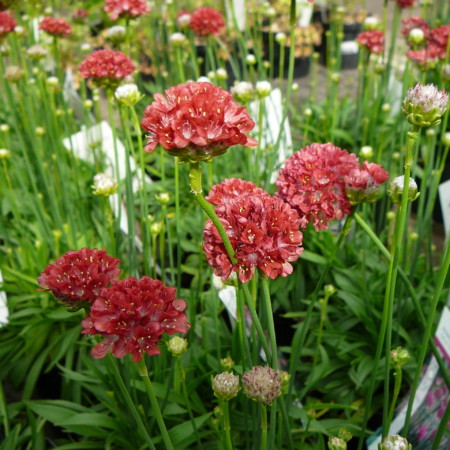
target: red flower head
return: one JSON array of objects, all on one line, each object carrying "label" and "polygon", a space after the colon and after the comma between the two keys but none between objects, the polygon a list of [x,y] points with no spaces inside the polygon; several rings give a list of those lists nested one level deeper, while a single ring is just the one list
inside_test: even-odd
[{"label": "red flower head", "polygon": [[436,52],[439,59],[446,59],[447,45],[449,39],[450,31],[450,25],[443,25],[433,29],[429,32],[427,40],[429,47],[433,47],[434,51]]},{"label": "red flower head", "polygon": [[17,26],[17,21],[6,11],[4,12],[0,12],[0,38],[5,36],[11,32],[14,31],[16,24]]},{"label": "red flower head", "polygon": [[101,335],[106,338],[92,349],[93,358],[103,358],[111,348],[114,356],[121,358],[130,352],[133,356],[133,361],[137,363],[142,357],[144,352],[150,355],[161,354],[157,345],[163,334],[185,333],[189,325],[185,312],[186,304],[183,300],[176,299],[176,288],[167,287],[160,281],[145,276],[140,280],[130,277],[123,280],[114,282],[111,287],[104,289],[92,306],[90,314],[82,322],[83,334]]},{"label": "red flower head", "polygon": [[211,35],[218,35],[225,26],[224,18],[220,12],[213,8],[207,7],[203,7],[194,11],[191,16],[189,26],[194,32],[195,34],[200,36]]},{"label": "red flower head", "polygon": [[253,183],[245,180],[234,178],[226,179],[222,182],[212,187],[206,199],[210,203],[216,206],[221,204],[225,204],[237,198],[241,198],[245,196],[256,194],[263,195],[269,195],[267,192],[257,186]]},{"label": "red flower head", "polygon": [[396,0],[398,7],[402,9],[408,8],[412,7],[415,3],[415,0]]},{"label": "red flower head", "polygon": [[439,48],[431,45],[426,48],[415,50],[409,50],[406,56],[412,61],[417,64],[418,68],[423,71],[425,71],[434,68],[438,62]]},{"label": "red flower head", "polygon": [[71,18],[72,18],[74,22],[81,23],[82,23],[87,19],[89,15],[88,11],[78,8],[80,9],[78,9],[72,13]]},{"label": "red flower head", "polygon": [[105,250],[83,248],[77,251],[70,251],[63,255],[52,264],[48,265],[36,281],[47,291],[51,291],[57,299],[68,306],[74,307],[81,301],[88,301],[92,303],[99,296],[102,289],[108,286],[111,282],[119,277],[120,273],[118,266],[120,260],[108,256]]},{"label": "red flower head", "polygon": [[120,84],[121,80],[132,73],[136,69],[132,62],[123,52],[106,49],[108,50],[98,50],[89,55],[79,66],[80,73],[83,78],[90,78],[99,86],[115,88]]},{"label": "red flower head", "polygon": [[289,203],[299,213],[301,229],[312,223],[317,231],[327,229],[329,221],[334,219],[341,220],[345,215],[350,213],[352,208],[348,199],[345,194],[345,184],[344,177],[353,170],[359,168],[358,159],[354,154],[350,154],[345,150],[335,147],[332,143],[320,144],[315,143],[295,153],[286,160],[284,168],[280,170],[280,174],[276,183],[278,196]]},{"label": "red flower head", "polygon": [[240,107],[233,99],[232,94],[210,83],[204,82],[190,82],[172,87],[165,91],[165,96],[159,93],[154,95],[155,101],[145,109],[145,115],[141,123],[142,128],[150,133],[145,150],[149,152],[153,151],[159,142],[171,155],[179,157],[181,161],[208,161],[213,157],[224,153],[231,146],[240,144],[251,147],[256,146],[256,140],[245,135],[256,126],[244,107]]},{"label": "red flower head", "polygon": [[408,37],[409,34],[411,30],[416,28],[421,29],[424,33],[425,36],[427,36],[429,28],[429,25],[426,20],[425,20],[419,16],[412,16],[412,17],[405,19],[402,20],[403,28],[402,27],[401,32],[404,36]]},{"label": "red flower head", "polygon": [[151,10],[148,6],[146,0],[106,0],[104,8],[105,12],[109,13],[111,19],[116,21],[119,17],[134,18],[150,12]]},{"label": "red flower head", "polygon": [[235,253],[236,263],[233,267],[217,230],[210,219],[204,227],[204,239],[203,248],[209,265],[213,267],[215,275],[220,276],[223,281],[227,280],[232,271],[238,272],[240,282],[247,283],[254,275],[254,271],[257,267],[270,278],[274,279],[279,276],[286,276],[292,273],[293,269],[290,263],[297,260],[302,251],[302,233],[298,231],[300,223],[297,212],[281,199],[265,194],[261,195],[255,194],[237,198],[216,207],[215,211],[224,226]]},{"label": "red flower head", "polygon": [[46,17],[40,22],[39,29],[44,31],[53,36],[58,37],[64,37],[68,36],[72,33],[72,29],[69,23],[62,18]]},{"label": "red flower head", "polygon": [[387,181],[389,178],[389,173],[386,171],[378,164],[365,161],[363,166],[354,169],[347,175],[344,178],[346,185],[346,194],[352,205],[363,203],[370,203],[376,201],[380,185]]},{"label": "red flower head", "polygon": [[384,35],[382,31],[378,30],[371,30],[360,33],[357,38],[357,42],[362,46],[368,49],[372,53],[379,54],[383,52],[384,48]]},{"label": "red flower head", "polygon": [[177,25],[181,27],[182,28],[188,28],[190,23],[191,17],[191,12],[187,10],[180,10],[177,16]]}]

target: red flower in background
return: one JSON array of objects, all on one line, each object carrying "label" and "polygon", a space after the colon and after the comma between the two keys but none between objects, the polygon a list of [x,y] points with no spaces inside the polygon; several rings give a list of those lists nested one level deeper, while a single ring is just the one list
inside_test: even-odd
[{"label": "red flower in background", "polygon": [[81,76],[84,78],[91,78],[97,85],[107,87],[117,87],[121,80],[132,73],[136,69],[132,62],[123,52],[106,49],[108,50],[99,50],[92,53],[81,63],[79,68]]},{"label": "red flower in background", "polygon": [[369,30],[371,31],[366,31],[359,34],[356,40],[362,46],[368,49],[372,53],[379,54],[383,52],[384,48],[384,35],[382,31],[378,30]]},{"label": "red flower in background", "polygon": [[433,29],[431,29],[427,37],[428,46],[432,48],[436,52],[439,59],[446,59],[447,45],[449,39],[450,31],[450,25],[443,25]]},{"label": "red flower in background", "polygon": [[276,183],[277,187],[277,195],[296,209],[300,216],[300,222],[301,228],[305,228],[311,222],[317,231],[327,229],[329,221],[334,219],[341,220],[345,215],[350,213],[352,208],[345,192],[345,185],[344,176],[349,175],[352,170],[359,168],[358,160],[356,156],[336,147],[332,143],[322,144],[315,143],[295,153],[285,161],[285,166],[281,170]]},{"label": "red flower in background", "polygon": [[204,240],[203,247],[209,265],[213,267],[215,275],[221,277],[223,281],[227,280],[232,271],[238,272],[240,282],[247,283],[254,275],[254,271],[257,267],[270,278],[274,279],[279,276],[286,276],[294,271],[290,262],[297,260],[302,251],[302,233],[298,231],[300,223],[297,212],[281,199],[265,194],[261,195],[255,194],[237,198],[216,207],[215,212],[223,224],[235,253],[237,262],[234,266],[229,258],[222,241],[212,221],[208,220],[204,229]]},{"label": "red flower in background", "polygon": [[269,195],[268,193],[251,182],[236,178],[229,179],[226,179],[222,182],[213,186],[205,200],[214,205],[226,204],[235,199],[254,194]]},{"label": "red flower in background", "polygon": [[408,8],[412,7],[415,3],[415,0],[396,0],[398,7],[402,9]]},{"label": "red flower in background", "polygon": [[225,22],[223,17],[221,13],[213,8],[207,7],[203,7],[194,11],[191,16],[189,26],[194,32],[197,35],[218,35],[225,26]]},{"label": "red flower in background", "polygon": [[352,205],[362,203],[370,203],[376,200],[380,185],[387,181],[389,178],[389,173],[378,164],[365,161],[362,167],[353,169],[348,175],[344,176],[344,180],[346,184],[346,194]]},{"label": "red flower in background", "polygon": [[147,4],[146,0],[106,0],[104,8],[105,12],[109,13],[111,20],[117,20],[119,17],[134,18],[138,17],[151,11]]},{"label": "red flower in background", "polygon": [[68,36],[72,33],[72,29],[69,23],[62,18],[46,17],[40,22],[39,29],[44,31],[51,35],[58,37],[64,37]]},{"label": "red flower in background", "polygon": [[161,354],[158,345],[162,334],[185,333],[189,326],[185,312],[186,304],[183,300],[176,299],[176,288],[167,287],[160,281],[145,276],[140,280],[130,277],[123,280],[114,282],[111,287],[104,289],[101,294],[92,305],[91,312],[82,322],[83,334],[101,335],[106,338],[92,349],[93,358],[103,358],[111,348],[114,356],[121,358],[129,353],[133,355],[133,361],[137,363],[142,357],[144,352],[150,355]]},{"label": "red flower in background", "polygon": [[63,255],[52,264],[48,265],[36,281],[40,284],[38,285],[47,288],[43,290],[52,292],[55,297],[63,303],[69,306],[74,306],[81,301],[88,301],[92,303],[99,296],[102,289],[108,286],[111,282],[119,277],[120,273],[118,266],[120,260],[108,256],[105,250],[83,248],[77,251],[70,251]]},{"label": "red flower in background", "polygon": [[71,17],[74,21],[78,23],[82,23],[87,19],[89,15],[88,11],[87,11],[83,9],[79,8],[73,12],[71,16]]},{"label": "red flower in background", "polygon": [[2,37],[13,31],[14,31],[16,24],[17,26],[17,21],[6,11],[4,12],[0,12],[0,37]]},{"label": "red flower in background", "polygon": [[427,70],[431,68],[436,67],[435,66],[439,60],[438,56],[439,52],[438,48],[432,47],[425,48],[416,50],[409,50],[406,56],[412,61],[417,64],[418,68],[421,70]]},{"label": "red flower in background", "polygon": [[429,29],[429,25],[427,21],[422,18],[418,16],[412,16],[412,17],[405,19],[402,20],[403,28],[402,27],[401,32],[406,38],[409,34],[411,30],[416,28],[421,29],[424,33],[425,37],[427,34]]},{"label": "red flower in background", "polygon": [[230,146],[237,145],[256,146],[256,140],[244,134],[254,129],[255,124],[244,107],[240,107],[233,99],[232,94],[210,83],[204,82],[190,82],[172,87],[165,91],[165,96],[159,93],[154,95],[155,101],[145,109],[145,115],[141,123],[142,128],[150,133],[145,150],[149,152],[153,151],[159,142],[171,155],[179,157],[181,161],[196,161],[209,160],[213,157],[225,153]]}]

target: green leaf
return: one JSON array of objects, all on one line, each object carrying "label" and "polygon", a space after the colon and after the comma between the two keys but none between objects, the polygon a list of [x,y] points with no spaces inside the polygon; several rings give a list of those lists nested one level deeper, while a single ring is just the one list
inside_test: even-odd
[{"label": "green leaf", "polygon": [[118,428],[117,422],[111,417],[106,414],[89,412],[90,413],[81,413],[72,415],[65,420],[61,421],[58,425],[69,429],[76,425],[84,425],[94,427],[99,427],[108,428],[114,430]]},{"label": "green leaf", "polygon": [[[175,448],[179,446],[186,448],[186,446],[194,442],[196,438],[193,425],[191,421],[188,421],[176,426],[169,430],[169,435]],[[208,413],[194,419],[195,425],[198,430],[200,430],[204,423],[211,417],[212,413]]]}]

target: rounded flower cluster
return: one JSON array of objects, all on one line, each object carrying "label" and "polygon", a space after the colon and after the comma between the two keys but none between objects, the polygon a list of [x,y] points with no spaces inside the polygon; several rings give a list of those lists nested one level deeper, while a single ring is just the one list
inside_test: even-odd
[{"label": "rounded flower cluster", "polygon": [[206,199],[210,203],[216,206],[221,204],[225,204],[235,199],[254,194],[269,195],[261,188],[260,188],[253,183],[248,181],[236,178],[232,178],[230,179],[226,179],[222,182],[212,187]]},{"label": "rounded flower cluster", "polygon": [[17,24],[17,21],[6,11],[4,12],[0,12],[0,38],[5,36],[9,33],[12,32]]},{"label": "rounded flower cluster", "polygon": [[111,287],[103,289],[101,296],[96,299],[91,308],[91,312],[82,322],[83,334],[101,335],[105,338],[92,349],[93,358],[103,358],[111,349],[114,356],[121,358],[128,354],[132,354],[134,363],[142,358],[144,352],[150,355],[161,354],[158,345],[163,333],[171,335],[178,333],[185,333],[189,326],[185,312],[186,304],[183,300],[176,299],[176,289],[167,287],[160,281],[145,276],[140,280],[130,277],[113,283]]},{"label": "rounded flower cluster", "polygon": [[427,21],[421,17],[419,16],[412,16],[412,17],[405,19],[402,20],[403,29],[402,27],[401,32],[404,36],[406,36],[407,37],[412,29],[420,29],[425,33],[423,34],[427,35],[429,29],[429,25]]},{"label": "rounded flower cluster", "polygon": [[217,375],[213,378],[212,385],[214,392],[214,394],[218,399],[227,401],[233,398],[238,394],[239,389],[239,377],[229,372],[224,372]]},{"label": "rounded flower cluster", "polygon": [[232,271],[237,272],[241,282],[246,283],[253,277],[255,268],[259,268],[269,278],[274,279],[279,276],[284,277],[292,273],[293,269],[290,262],[296,261],[302,252],[302,233],[298,231],[300,223],[297,212],[281,199],[264,194],[260,195],[255,194],[241,197],[216,207],[215,211],[226,231],[235,252],[236,264],[232,264],[217,230],[210,219],[204,227],[204,239],[203,248],[209,265],[213,267],[215,275],[220,276],[223,281],[227,280]]},{"label": "rounded flower cluster", "polygon": [[335,219],[340,220],[347,214],[351,213],[351,205],[345,194],[345,182],[343,177],[349,175],[352,170],[359,168],[358,160],[356,156],[336,147],[331,143],[325,144],[313,144],[294,154],[286,160],[284,168],[280,172],[277,182],[277,195],[289,203],[300,215],[301,228],[305,228],[311,222],[317,231],[327,229],[329,221]]},{"label": "rounded flower cluster", "polygon": [[148,6],[146,0],[106,0],[105,3],[104,11],[108,13],[112,21],[122,17],[129,18],[135,18],[150,12],[151,10]]},{"label": "rounded flower cluster", "polygon": [[82,61],[79,68],[81,76],[84,78],[90,78],[99,86],[115,88],[120,84],[121,80],[132,73],[135,69],[135,67],[129,58],[123,52],[106,49],[107,50],[98,50],[94,52]]},{"label": "rounded flower cluster", "polygon": [[79,8],[75,10],[71,15],[72,20],[76,23],[82,23],[89,17],[89,13],[88,11],[84,9]]},{"label": "rounded flower cluster", "polygon": [[190,17],[189,26],[194,32],[197,35],[203,36],[208,35],[218,35],[224,27],[225,25],[224,19],[221,13],[215,9],[210,7],[203,7],[194,11]]},{"label": "rounded flower cluster", "polygon": [[230,93],[208,82],[189,82],[172,87],[165,91],[165,95],[159,93],[154,95],[155,101],[145,109],[145,115],[141,123],[142,128],[150,133],[145,150],[149,152],[153,151],[159,142],[171,155],[179,157],[181,161],[209,161],[212,157],[225,153],[230,146],[237,145],[256,146],[256,140],[245,135],[254,128],[255,124],[244,107],[239,107]]},{"label": "rounded flower cluster", "polygon": [[415,0],[396,0],[396,2],[399,8],[404,9],[412,7],[415,3]]},{"label": "rounded flower cluster", "polygon": [[58,37],[64,37],[68,36],[72,33],[72,29],[69,23],[62,18],[48,17],[44,17],[40,23],[39,29],[44,31],[51,35]]},{"label": "rounded flower cluster", "polygon": [[379,54],[383,52],[384,48],[384,35],[382,31],[378,30],[371,30],[360,33],[357,38],[357,42],[368,50],[372,53]]},{"label": "rounded flower cluster", "polygon": [[448,96],[445,90],[440,91],[432,84],[423,85],[419,83],[413,88],[409,89],[403,103],[403,112],[409,123],[416,126],[425,127],[434,126],[440,123],[440,119],[447,109],[448,103]]},{"label": "rounded flower cluster", "polygon": [[449,39],[450,33],[450,25],[442,25],[442,26],[432,29],[429,31],[427,38],[428,47],[434,48],[435,52],[436,52],[439,59],[443,60],[446,58],[447,50],[448,46],[447,45]]},{"label": "rounded flower cluster", "polygon": [[346,176],[344,178],[346,185],[346,195],[352,205],[363,203],[370,203],[376,200],[378,194],[379,186],[384,183],[389,179],[389,173],[386,171],[378,164],[365,161],[362,166],[354,169]]},{"label": "rounded flower cluster", "polygon": [[55,297],[63,303],[74,308],[81,301],[85,301],[94,302],[102,290],[119,277],[120,273],[118,265],[121,260],[108,256],[105,250],[83,248],[77,251],[70,251],[63,255],[52,264],[48,265],[38,278],[37,281],[39,285],[47,289],[43,290],[52,292]]},{"label": "rounded flower cluster", "polygon": [[386,436],[383,440],[378,446],[379,450],[411,450],[412,448],[411,444],[408,443],[407,439],[399,435],[393,435],[391,436]]},{"label": "rounded flower cluster", "polygon": [[260,402],[266,405],[271,405],[273,401],[281,395],[281,379],[277,371],[269,367],[256,366],[244,373],[242,377],[243,393],[249,398],[255,401]]}]

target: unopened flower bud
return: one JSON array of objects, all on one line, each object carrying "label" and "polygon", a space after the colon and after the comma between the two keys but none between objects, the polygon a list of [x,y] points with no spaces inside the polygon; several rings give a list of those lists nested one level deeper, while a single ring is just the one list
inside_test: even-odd
[{"label": "unopened flower bud", "polygon": [[389,112],[391,108],[391,105],[388,103],[384,103],[381,108],[383,112]]},{"label": "unopened flower bud", "polygon": [[170,199],[170,197],[168,193],[166,192],[164,192],[158,195],[155,195],[156,200],[162,205],[166,205],[169,203]]},{"label": "unopened flower bud", "polygon": [[272,88],[271,83],[268,81],[258,81],[255,86],[255,89],[257,94],[260,98],[264,98],[270,95]]},{"label": "unopened flower bud", "polygon": [[35,132],[37,136],[41,136],[45,134],[45,129],[43,127],[39,126],[35,128]]},{"label": "unopened flower bud", "polygon": [[402,437],[398,435],[394,435],[392,436],[386,436],[383,440],[378,446],[378,450],[412,450],[412,446],[408,443],[407,439]]},{"label": "unopened flower bud", "polygon": [[365,146],[361,147],[359,154],[360,157],[367,160],[373,157],[373,150],[371,146]]},{"label": "unopened flower bud", "polygon": [[187,40],[186,35],[180,32],[175,32],[177,33],[173,33],[169,38],[169,42],[175,47],[180,47],[186,44],[187,42]]},{"label": "unopened flower bud", "polygon": [[59,240],[62,236],[62,231],[58,229],[54,229],[53,231],[52,229],[52,233],[53,235],[55,240]]},{"label": "unopened flower bud", "polygon": [[413,44],[418,45],[424,42],[425,38],[425,36],[423,30],[419,28],[414,28],[410,30],[408,37],[409,42]]},{"label": "unopened flower bud", "polygon": [[9,150],[5,149],[1,148],[3,149],[0,149],[0,160],[5,160],[10,158],[11,154]]},{"label": "unopened flower bud", "polygon": [[311,108],[306,108],[304,111],[305,118],[306,117],[308,118],[312,116],[313,112]]},{"label": "unopened flower bud", "polygon": [[391,350],[390,355],[390,360],[391,364],[395,367],[400,367],[404,365],[408,362],[410,358],[410,355],[407,349],[401,347],[397,347],[396,349]]},{"label": "unopened flower bud", "polygon": [[180,356],[186,352],[188,347],[188,343],[187,339],[182,338],[178,336],[175,336],[166,342],[168,350],[174,357],[178,357]]},{"label": "unopened flower bud", "polygon": [[93,107],[93,101],[89,99],[88,99],[83,102],[84,107],[89,110],[90,109]]},{"label": "unopened flower bud", "polygon": [[364,20],[363,25],[364,30],[376,30],[380,23],[377,17],[373,16],[369,16]]},{"label": "unopened flower bud", "polygon": [[254,89],[252,83],[244,81],[240,82],[237,82],[230,90],[233,95],[236,99],[238,101],[242,103],[246,103],[248,102],[253,98],[254,94]]},{"label": "unopened flower bud", "polygon": [[139,102],[143,97],[139,91],[137,85],[132,83],[128,83],[120,86],[115,90],[115,97],[119,103],[125,106],[129,107],[133,106]]},{"label": "unopened flower bud", "polygon": [[294,82],[291,87],[293,93],[294,92],[298,92],[299,90],[299,84],[295,82]]},{"label": "unopened flower bud", "polygon": [[123,26],[119,25],[115,25],[108,29],[107,33],[107,37],[111,42],[115,44],[119,44],[123,42],[125,40],[126,34],[126,28]]},{"label": "unopened flower bud", "polygon": [[269,367],[256,366],[242,375],[243,390],[244,394],[249,398],[255,401],[260,402],[266,405],[271,405],[273,401],[281,395],[281,379],[278,372]]},{"label": "unopened flower bud", "polygon": [[409,235],[409,239],[414,242],[416,242],[418,240],[419,236],[420,235],[416,232],[411,232]]},{"label": "unopened flower bud", "polygon": [[229,372],[224,372],[217,375],[213,378],[212,385],[214,391],[214,395],[220,400],[227,401],[233,398],[238,394],[239,389],[239,377]]},{"label": "unopened flower bud", "polygon": [[419,83],[413,88],[408,90],[407,94],[403,102],[403,112],[409,123],[415,126],[424,127],[434,126],[439,124],[442,116],[446,111],[448,104],[448,96],[445,90],[440,91],[432,84],[423,85]]},{"label": "unopened flower bud", "polygon": [[19,81],[24,75],[25,74],[22,68],[18,66],[8,66],[4,74],[5,79],[6,79],[12,83],[15,83]]},{"label": "unopened flower bud", "polygon": [[280,377],[281,383],[281,392],[283,395],[287,393],[291,377],[291,376],[288,372],[283,370],[279,370],[278,373]]},{"label": "unopened flower bud", "polygon": [[444,132],[443,140],[443,144],[447,147],[449,147],[450,145],[450,132],[446,132],[445,134]]},{"label": "unopened flower bud", "polygon": [[26,52],[27,56],[31,59],[37,61],[43,59],[48,53],[46,49],[41,45],[37,44],[35,44],[28,48]]},{"label": "unopened flower bud", "polygon": [[392,158],[394,161],[398,161],[400,158],[400,153],[398,152],[394,152],[393,151]]},{"label": "unopened flower bud", "polygon": [[215,76],[218,80],[225,80],[228,78],[228,74],[226,70],[227,69],[222,68],[218,68],[216,71]]},{"label": "unopened flower bud", "polygon": [[47,78],[46,82],[48,87],[52,88],[56,88],[59,86],[59,82],[58,78],[54,76],[51,76]]},{"label": "unopened flower bud", "polygon": [[268,7],[265,12],[265,13],[268,18],[272,18],[276,17],[276,10],[272,7]]},{"label": "unopened flower bud", "polygon": [[113,178],[108,175],[103,173],[99,173],[94,176],[94,184],[91,186],[93,190],[94,195],[107,197],[116,193],[118,189],[118,185]]},{"label": "unopened flower bud", "polygon": [[[402,199],[402,195],[404,186],[404,175],[396,177],[391,183],[388,190],[388,194],[391,198],[394,203],[401,203]],[[409,179],[408,197],[408,201],[412,202],[416,200],[419,195],[418,188],[417,184],[413,178]]]},{"label": "unopened flower bud", "polygon": [[325,296],[329,298],[337,292],[337,290],[335,286],[331,284],[326,284],[324,288],[324,292]]},{"label": "unopened flower bud", "polygon": [[152,235],[156,236],[160,234],[161,230],[163,229],[163,225],[162,222],[154,222],[150,227],[150,231]]},{"label": "unopened flower bud", "polygon": [[374,69],[376,74],[380,75],[384,73],[386,68],[386,65],[382,63],[376,63]]},{"label": "unopened flower bud", "polygon": [[211,70],[211,72],[210,70],[207,74],[207,78],[211,79],[209,80],[214,80],[216,77],[216,72]]},{"label": "unopened flower bud", "polygon": [[257,61],[255,55],[251,54],[248,54],[246,57],[246,63],[249,65],[255,65]]},{"label": "unopened flower bud", "polygon": [[287,38],[286,34],[282,32],[277,32],[275,36],[275,41],[281,45],[285,43],[287,39]]},{"label": "unopened flower bud", "polygon": [[347,444],[345,440],[339,437],[334,436],[330,436],[329,440],[328,441],[328,449],[331,450],[346,450],[347,448]]},{"label": "unopened flower bud", "polygon": [[25,31],[24,27],[23,27],[19,25],[17,26],[15,26],[14,30],[15,34],[19,36],[23,35]]},{"label": "unopened flower bud", "polygon": [[206,76],[200,76],[197,80],[197,82],[207,82],[211,83],[211,79]]},{"label": "unopened flower bud", "polygon": [[434,134],[436,134],[434,129],[432,128],[428,128],[426,131],[426,136],[430,138],[434,136],[436,135]]},{"label": "unopened flower bud", "polygon": [[341,428],[338,433],[338,437],[342,439],[346,442],[347,442],[353,437],[352,433],[350,433],[347,429],[343,428]]},{"label": "unopened flower bud", "polygon": [[1,124],[0,127],[0,131],[3,133],[8,133],[10,130],[10,126],[7,124]]},{"label": "unopened flower bud", "polygon": [[389,221],[393,221],[395,219],[396,215],[394,211],[389,211],[386,215],[387,220]]},{"label": "unopened flower bud", "polygon": [[339,73],[332,73],[331,76],[331,80],[335,83],[339,83],[341,80],[341,74]]},{"label": "unopened flower bud", "polygon": [[83,53],[90,53],[92,51],[92,47],[91,44],[84,42],[86,43],[81,44],[80,48]]},{"label": "unopened flower bud", "polygon": [[224,370],[229,371],[233,368],[235,363],[234,362],[232,358],[228,356],[229,357],[223,358],[220,361],[220,363]]}]

